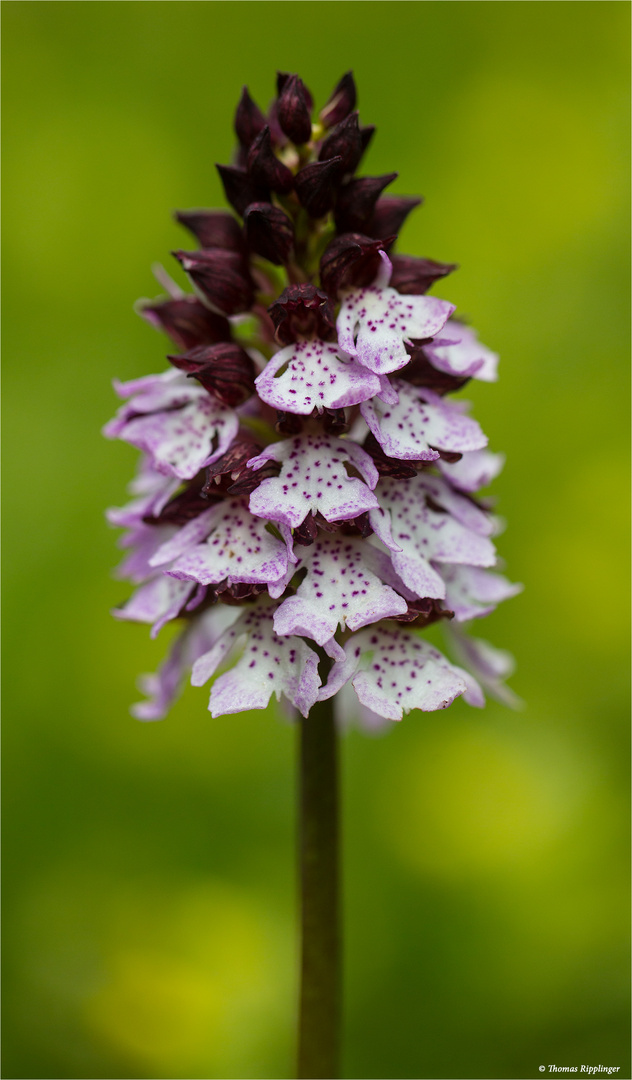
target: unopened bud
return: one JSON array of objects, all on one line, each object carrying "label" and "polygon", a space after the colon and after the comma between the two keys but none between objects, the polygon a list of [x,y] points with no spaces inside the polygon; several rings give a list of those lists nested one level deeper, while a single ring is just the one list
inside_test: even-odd
[{"label": "unopened bud", "polygon": [[383,190],[397,177],[397,172],[377,177],[364,177],[352,179],[341,187],[338,197],[335,214],[336,225],[340,232],[363,232],[372,215],[378,199]]},{"label": "unopened bud", "polygon": [[402,196],[385,195],[378,200],[367,228],[367,232],[374,237],[381,238],[398,234],[409,213],[423,201],[419,198]]},{"label": "unopened bud", "polygon": [[249,309],[254,299],[254,287],[243,258],[237,253],[216,248],[194,252],[177,251],[173,253],[194,284],[213,307],[222,314],[229,315],[237,314]]},{"label": "unopened bud", "polygon": [[339,123],[355,108],[357,95],[355,83],[352,72],[350,71],[344,74],[334,89],[328,101],[320,113],[320,120],[327,127],[332,127]]},{"label": "unopened bud", "polygon": [[228,320],[223,316],[210,311],[196,296],[187,296],[180,298],[139,304],[138,311],[150,324],[168,334],[177,345],[186,350],[201,344],[214,344],[218,342],[230,340],[231,330]]},{"label": "unopened bud", "polygon": [[235,131],[242,147],[247,149],[266,124],[266,118],[250,96],[247,87],[244,86],[235,115],[234,124]]},{"label": "unopened bud", "polygon": [[236,167],[217,164],[216,167],[219,173],[227,199],[241,217],[247,206],[256,201],[265,201],[269,199],[269,191],[265,185],[257,182],[251,175],[244,170]]},{"label": "unopened bud", "polygon": [[244,226],[247,244],[249,249],[278,266],[286,263],[292,250],[294,241],[294,227],[289,217],[280,209],[270,203],[259,202],[249,205],[244,214]]},{"label": "unopened bud", "polygon": [[323,143],[319,155],[319,160],[324,161],[337,156],[341,157],[341,171],[345,173],[353,173],[358,165],[362,156],[363,150],[362,138],[360,132],[357,112],[353,112],[339,124]]},{"label": "unopened bud", "polygon": [[248,170],[254,181],[280,194],[287,194],[291,191],[294,182],[293,173],[276,156],[273,151],[270,128],[266,125],[252,143],[248,156]]},{"label": "unopened bud", "polygon": [[218,211],[201,209],[197,210],[177,211],[174,215],[177,221],[187,228],[198,240],[202,248],[222,248],[235,251],[243,251],[243,238],[240,226],[232,214],[225,211]]},{"label": "unopened bud", "polygon": [[404,294],[423,294],[437,281],[446,276],[458,268],[458,264],[446,264],[432,260],[403,255],[391,255],[392,267],[391,286]]},{"label": "unopened bud", "polygon": [[283,83],[278,102],[278,120],[283,131],[295,144],[302,144],[308,142],[311,136],[311,122],[309,98],[301,79],[296,75],[290,75]]},{"label": "unopened bud", "polygon": [[197,379],[206,390],[227,405],[233,407],[243,403],[254,391],[255,368],[252,359],[242,347],[232,341],[209,346],[200,346],[178,355],[168,357],[171,363],[180,370]]},{"label": "unopened bud", "polygon": [[332,208],[341,172],[341,157],[335,157],[329,160],[310,164],[304,167],[295,177],[295,188],[300,201],[311,217],[321,217]]},{"label": "unopened bud", "polygon": [[[276,83],[277,95],[280,96],[288,80],[292,78],[292,74],[277,71]],[[301,82],[302,88],[305,95],[308,107],[311,113],[313,106],[313,99],[309,90],[305,84]]]}]

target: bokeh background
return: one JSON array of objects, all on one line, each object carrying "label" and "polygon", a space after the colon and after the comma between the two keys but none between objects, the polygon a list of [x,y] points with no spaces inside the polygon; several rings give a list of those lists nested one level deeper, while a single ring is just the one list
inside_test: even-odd
[{"label": "bokeh background", "polygon": [[291,1078],[295,977],[294,786],[295,730],[274,711],[210,719],[205,690],[188,690],[166,722],[143,726],[129,717],[138,672],[154,670],[167,644],[108,615],[127,590],[109,576],[117,558],[102,508],[122,503],[136,453],[98,434],[116,406],[109,380],[162,370],[168,345],[131,310],[136,297],[157,295],[149,265],[185,242],[170,210],[223,203],[214,163],[231,158],[233,112],[243,83],[264,107],[272,96],[276,69],[299,71],[321,104],[343,71],[354,68],[363,120],[379,128],[364,167],[371,174],[400,170],[394,191],[425,194],[427,203],[407,223],[399,249],[462,265],[438,292],[476,322],[483,340],[502,354],[501,382],[466,389],[494,449],[506,451],[509,462],[494,489],[509,526],[499,545],[513,579],[526,582],[524,595],[504,605],[479,632],[518,657],[514,687],[527,704],[518,714],[492,703],[481,713],[458,702],[445,713],[411,715],[382,738],[349,732],[343,745],[346,954],[345,1076],[357,1078],[537,1077],[540,1064],[618,1066],[627,1077],[627,414],[628,2],[22,2],[4,3],[5,787],[5,1078]]}]

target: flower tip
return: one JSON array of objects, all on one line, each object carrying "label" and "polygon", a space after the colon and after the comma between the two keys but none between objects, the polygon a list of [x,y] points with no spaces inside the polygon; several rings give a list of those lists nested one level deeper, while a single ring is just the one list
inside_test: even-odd
[{"label": "flower tip", "polygon": [[244,85],[234,118],[234,129],[241,146],[246,150],[266,124],[266,118],[250,96],[248,88]]},{"label": "flower tip", "polygon": [[278,99],[278,119],[283,133],[296,144],[300,145],[308,142],[312,136],[311,117],[312,100],[311,95],[298,75],[287,75],[279,73],[276,84],[281,87]]},{"label": "flower tip", "polygon": [[328,101],[320,113],[320,120],[326,127],[333,127],[346,117],[355,107],[357,99],[357,92],[352,70],[343,75],[334,89]]}]

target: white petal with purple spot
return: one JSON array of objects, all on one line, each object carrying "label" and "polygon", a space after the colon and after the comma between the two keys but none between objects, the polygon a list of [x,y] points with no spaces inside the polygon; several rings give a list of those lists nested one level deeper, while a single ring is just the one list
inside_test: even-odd
[{"label": "white petal with purple spot", "polygon": [[211,506],[183,526],[159,548],[151,558],[150,563],[151,567],[161,567],[173,561],[201,542],[206,538],[223,515],[223,503]]},{"label": "white petal with purple spot", "polygon": [[234,411],[204,392],[204,396],[199,396],[181,408],[135,417],[126,423],[120,433],[120,438],[152,455],[155,466],[159,471],[184,479],[190,479],[204,466],[215,460],[228,450],[238,430],[239,422],[237,415]]},{"label": "white petal with purple spot", "polygon": [[192,679],[193,685],[203,685],[234,647],[244,645],[243,652],[233,667],[219,677],[212,687],[209,709],[214,717],[250,709],[265,709],[273,692],[279,701],[282,693],[305,717],[317,698],[320,685],[317,654],[299,638],[277,636],[273,626],[274,607],[259,603],[244,612],[233,626],[226,631],[214,647],[194,663]]},{"label": "white petal with purple spot", "polygon": [[[520,698],[504,683],[505,679],[511,676],[515,668],[514,658],[508,651],[498,649],[485,640],[468,637],[461,627],[452,625],[444,627],[444,631],[454,654],[472,676],[492,697],[513,708],[520,708],[523,704]],[[480,705],[482,702],[467,694],[465,698],[469,704]]]},{"label": "white petal with purple spot", "polygon": [[403,295],[391,288],[375,284],[368,287],[346,291],[342,295],[342,302],[337,324],[339,346],[350,355],[356,357],[363,366],[378,374],[393,372],[405,366],[411,360],[404,343],[412,338],[417,339],[433,337],[440,331],[455,308],[452,304],[430,296]]},{"label": "white petal with purple spot", "polygon": [[353,360],[345,356],[338,345],[316,339],[299,341],[277,352],[268,363],[264,371],[256,378],[255,383],[259,397],[274,408],[308,416],[316,407],[320,413],[324,407],[334,409],[358,404],[380,392],[381,384],[379,378]]},{"label": "white petal with purple spot", "polygon": [[171,577],[198,582],[203,585],[216,584],[225,580],[229,583],[262,583],[275,582],[284,576],[288,568],[288,554],[286,544],[267,530],[265,521],[251,515],[244,501],[236,498],[225,500],[210,512],[206,522],[210,532],[206,541],[193,547],[180,557],[167,572]]},{"label": "white petal with purple spot", "polygon": [[418,490],[425,491],[427,496],[449,513],[458,521],[467,528],[483,536],[491,536],[497,532],[495,519],[472,499],[465,497],[457,492],[443,479],[428,472],[421,472],[415,482]]},{"label": "white petal with purple spot", "polygon": [[441,336],[424,347],[424,353],[432,365],[439,370],[458,377],[474,377],[480,380],[490,382],[497,380],[498,355],[479,342],[476,332],[472,328],[450,320],[444,328]]},{"label": "white petal with purple spot", "polygon": [[392,564],[404,583],[420,597],[444,599],[446,595],[444,579],[431,564],[447,562],[487,567],[494,565],[496,558],[494,546],[488,538],[465,527],[449,513],[432,509],[426,501],[427,491],[422,475],[405,481],[384,478],[379,484],[377,493],[382,507],[390,511],[393,537],[402,550],[391,552]]},{"label": "white petal with purple spot", "polygon": [[446,607],[454,611],[457,621],[465,621],[486,615],[495,609],[497,604],[522,592],[523,585],[510,583],[504,576],[473,566],[442,564],[441,574],[446,584]]},{"label": "white petal with purple spot", "polygon": [[[379,506],[373,491],[378,479],[377,470],[370,456],[353,442],[323,434],[299,435],[293,439],[271,444],[263,453],[249,461],[248,465],[255,469],[272,460],[283,463],[280,476],[263,480],[250,496],[250,508],[252,513],[272,521],[285,523],[289,528],[297,528],[310,512],[319,512],[328,521],[348,520]],[[365,480],[349,475],[347,464],[352,465]]]},{"label": "white petal with purple spot", "polygon": [[178,615],[194,588],[190,581],[178,581],[160,574],[138,588],[123,608],[113,610],[112,614],[120,619],[153,624],[150,636],[155,637],[163,626]]},{"label": "white petal with purple spot", "polygon": [[156,673],[140,676],[139,689],[150,699],[132,706],[130,711],[138,720],[149,721],[160,720],[164,717],[180,692],[186,674],[198,658],[210,649],[225,630],[235,621],[239,614],[239,609],[221,605],[217,605],[199,617],[189,620],[183,632],[174,641],[166,658]]},{"label": "white petal with purple spot", "polygon": [[103,433],[110,438],[119,437],[126,424],[132,416],[144,415],[180,407],[188,403],[195,397],[200,396],[200,392],[203,388],[193,382],[174,367],[160,374],[148,376],[122,383],[118,380],[114,380],[114,389],[119,397],[132,399],[119,409],[115,417],[104,426]]},{"label": "white petal with purple spot", "polygon": [[441,460],[438,464],[439,469],[455,487],[462,491],[469,493],[475,492],[487,485],[500,473],[504,465],[505,459],[504,455],[482,449],[471,452],[466,452],[458,462],[451,463]]},{"label": "white petal with purple spot", "polygon": [[143,523],[131,530],[118,540],[119,547],[129,549],[129,553],[121,564],[116,568],[115,575],[119,579],[129,580],[135,583],[140,583],[155,575],[155,570],[151,561],[157,551],[161,546],[169,541],[177,533],[177,527],[172,525],[150,526]]},{"label": "white petal with purple spot", "polygon": [[414,709],[429,711],[445,708],[458,696],[466,692],[467,684],[461,672],[447,661],[438,650],[406,628],[376,626],[353,635],[345,644],[346,661],[334,665],[327,684],[319,694],[321,700],[331,697],[343,685],[350,680],[360,702],[377,715],[393,720],[401,720],[404,713]]},{"label": "white petal with purple spot", "polygon": [[281,604],[275,617],[275,630],[280,634],[298,634],[310,637],[320,645],[324,645],[335,633],[339,625],[356,629],[383,618],[405,613],[408,607],[406,601],[380,579],[375,572],[377,561],[384,556],[365,542],[339,534],[332,536],[320,535],[301,557],[297,569],[307,568],[307,572],[296,593]]},{"label": "white petal with purple spot", "polygon": [[371,431],[388,456],[400,459],[433,461],[439,458],[439,450],[459,453],[481,449],[488,442],[477,422],[462,413],[459,408],[433,396],[433,404],[427,403],[428,392],[397,379],[394,384],[399,396],[398,404],[387,404],[375,398],[361,405],[361,411]]}]

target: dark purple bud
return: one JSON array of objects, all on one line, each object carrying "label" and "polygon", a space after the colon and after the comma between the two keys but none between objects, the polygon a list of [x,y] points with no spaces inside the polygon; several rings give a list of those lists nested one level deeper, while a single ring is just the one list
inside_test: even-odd
[{"label": "dark purple bud", "polygon": [[244,213],[244,226],[246,241],[250,250],[277,265],[284,265],[288,260],[294,244],[294,229],[292,221],[283,211],[270,203],[257,202],[250,205]]},{"label": "dark purple bud", "polygon": [[469,377],[459,377],[439,370],[432,365],[421,346],[413,344],[405,346],[411,358],[409,363],[397,373],[398,377],[414,385],[427,388],[440,395],[460,390],[469,381]]},{"label": "dark purple bud", "polygon": [[357,112],[353,112],[345,120],[341,122],[323,143],[319,155],[319,160],[324,161],[337,156],[341,157],[341,170],[345,173],[351,173],[356,169],[362,156],[363,150],[362,140],[359,128]]},{"label": "dark purple bud", "polygon": [[407,623],[414,622],[417,628],[425,627],[442,618],[452,619],[454,615],[453,611],[443,608],[441,601],[429,598],[408,600],[408,611],[404,614],[393,616],[396,621]]},{"label": "dark purple bud", "polygon": [[257,182],[251,175],[244,170],[236,167],[217,164],[216,167],[220,175],[227,200],[242,217],[247,206],[253,202],[269,200],[269,191],[265,185]]},{"label": "dark purple bud", "polygon": [[275,427],[278,433],[286,435],[293,435],[298,434],[302,431],[303,425],[302,420],[303,418],[299,415],[280,410],[276,410],[277,416]]},{"label": "dark purple bud", "polygon": [[338,197],[335,214],[336,225],[339,232],[366,232],[366,226],[371,217],[380,194],[398,176],[397,172],[378,177],[365,177],[352,179],[341,187]]},{"label": "dark purple bud", "polygon": [[[161,524],[183,525],[195,518],[212,505],[209,501],[209,495],[202,495],[202,487],[204,483],[204,472],[202,471],[181,491],[171,498],[157,515],[147,515],[142,520],[147,524]],[[211,493],[219,497],[220,491]]]},{"label": "dark purple bud", "polygon": [[308,283],[289,285],[268,309],[275,327],[276,337],[279,342],[286,345],[293,342],[299,337],[311,337],[315,336],[326,339],[334,333],[334,314],[332,302],[325,292]]},{"label": "dark purple bud", "polygon": [[318,534],[318,527],[315,519],[311,511],[310,511],[305,519],[298,527],[293,530],[293,539],[295,543],[301,546],[309,546],[313,544]]},{"label": "dark purple bud", "polygon": [[242,257],[237,253],[217,248],[195,252],[178,251],[173,253],[193,282],[212,306],[222,314],[231,315],[247,311],[251,306],[254,299],[254,286]]},{"label": "dark purple bud", "polygon": [[413,197],[385,195],[378,200],[370,220],[366,227],[368,234],[377,238],[389,237],[398,234],[404,222],[411,211],[422,203],[422,199]]},{"label": "dark purple bud", "polygon": [[445,264],[431,260],[398,254],[391,256],[393,270],[390,285],[401,293],[406,294],[423,294],[436,282],[458,268],[458,264]]},{"label": "dark purple bud", "polygon": [[304,167],[295,177],[295,188],[300,201],[311,217],[317,218],[323,216],[332,208],[341,172],[341,157],[335,157],[327,161],[313,163]]},{"label": "dark purple bud", "polygon": [[234,124],[235,131],[241,145],[247,149],[266,124],[266,120],[264,115],[249,95],[248,89],[244,86],[235,115]]},{"label": "dark purple bud", "polygon": [[232,407],[242,404],[255,391],[254,383],[256,372],[252,359],[242,347],[232,341],[209,346],[199,346],[184,353],[168,357],[171,363],[180,370],[197,379],[206,390],[225,404]]},{"label": "dark purple bud", "polygon": [[201,491],[208,496],[216,494],[249,494],[265,478],[279,473],[279,465],[273,462],[256,471],[247,468],[247,461],[261,452],[262,447],[250,437],[237,437],[228,451],[206,469],[206,482]]},{"label": "dark purple bud", "polygon": [[296,75],[292,75],[284,81],[278,100],[278,120],[283,131],[295,144],[303,144],[309,141],[311,134],[310,97],[300,78]]},{"label": "dark purple bud", "polygon": [[280,194],[288,194],[293,187],[294,179],[292,172],[276,156],[273,151],[270,128],[266,125],[253,142],[248,155],[248,170],[254,181]]},{"label": "dark purple bud", "polygon": [[[287,82],[293,76],[289,73],[277,72],[276,85],[277,91],[277,95],[280,96]],[[313,106],[313,98],[308,88],[302,83],[303,90],[306,96],[308,107],[311,113]]]},{"label": "dark purple bud", "polygon": [[415,476],[417,471],[413,465],[405,461],[393,459],[387,456],[371,432],[366,437],[363,444],[363,449],[372,457],[380,476],[387,476],[397,479],[407,479]]},{"label": "dark purple bud", "polygon": [[320,113],[320,120],[327,127],[332,127],[339,123],[355,108],[357,96],[355,83],[352,72],[350,71],[344,74],[334,89],[328,101]]},{"label": "dark purple bud", "polygon": [[243,239],[240,226],[236,219],[227,211],[215,211],[199,209],[184,211],[177,211],[174,217],[196,237],[202,248],[221,248],[234,251],[243,251]]},{"label": "dark purple bud", "polygon": [[209,311],[196,296],[187,296],[176,299],[170,299],[140,306],[139,312],[150,324],[168,334],[179,347],[187,349],[206,343],[214,344],[220,341],[230,341],[231,331],[227,318]]},{"label": "dark purple bud", "polygon": [[382,239],[376,240],[358,233],[346,233],[331,241],[321,258],[320,273],[322,287],[334,297],[340,288],[370,284],[374,279],[381,264],[379,252],[384,249],[385,243]]}]

